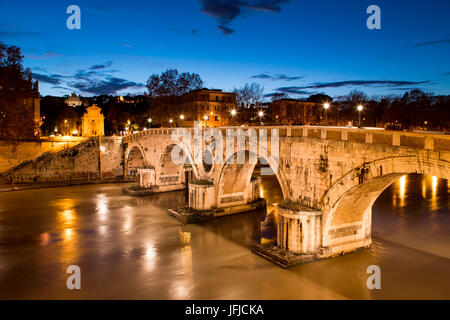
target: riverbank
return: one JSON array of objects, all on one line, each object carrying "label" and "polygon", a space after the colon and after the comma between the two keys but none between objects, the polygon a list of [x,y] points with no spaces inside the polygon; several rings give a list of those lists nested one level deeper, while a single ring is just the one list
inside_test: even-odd
[{"label": "riverbank", "polygon": [[42,183],[20,184],[0,184],[0,192],[10,192],[27,190],[36,189],[71,186],[84,185],[98,184],[119,183],[125,183],[136,182],[132,179],[101,179],[103,180],[79,181],[69,181]]}]

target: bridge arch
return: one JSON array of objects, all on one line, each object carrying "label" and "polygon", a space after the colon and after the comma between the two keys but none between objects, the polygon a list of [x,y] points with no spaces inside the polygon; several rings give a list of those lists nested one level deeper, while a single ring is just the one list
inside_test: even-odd
[{"label": "bridge arch", "polygon": [[[288,194],[287,184],[278,164],[270,157],[260,157],[248,150],[242,150],[235,153],[227,159],[223,165],[219,169],[216,198],[219,206],[229,206],[231,201],[235,204],[245,203],[249,196],[252,175],[258,162],[265,162],[273,171],[282,190],[283,198],[286,199]],[[237,164],[236,161],[239,152],[245,153],[245,158],[246,160],[244,164]],[[257,163],[249,163],[248,158],[249,160],[250,155],[256,156],[258,161]],[[234,162],[230,163],[230,159],[234,158]]]},{"label": "bridge arch", "polygon": [[[179,184],[183,180],[184,166],[186,165],[190,165],[192,169],[194,178],[198,176],[198,172],[197,168],[194,164],[193,158],[189,148],[181,140],[175,143],[172,141],[166,145],[161,148],[162,151],[157,156],[157,167],[156,169],[157,175],[162,183],[172,183],[176,182],[174,177],[179,177],[178,182]],[[182,158],[182,163],[177,162],[173,157],[175,156],[181,160]]]},{"label": "bridge arch", "polygon": [[[406,156],[381,159],[370,163],[366,163],[350,172],[337,182],[333,186],[324,197],[322,201],[323,226],[322,233],[322,247],[342,247],[335,251],[345,250],[346,244],[354,242],[365,242],[369,245],[371,240],[372,206],[382,192],[403,175],[414,173],[432,176],[448,180],[450,179],[450,162],[438,159],[421,159],[415,156]],[[353,245],[348,245],[349,249]]]},{"label": "bridge arch", "polygon": [[146,159],[145,154],[142,147],[138,144],[133,144],[133,145],[129,147],[127,152],[125,155],[125,169],[126,175],[131,176],[135,176],[137,173],[137,169],[139,168],[143,168],[147,167],[147,163]]}]

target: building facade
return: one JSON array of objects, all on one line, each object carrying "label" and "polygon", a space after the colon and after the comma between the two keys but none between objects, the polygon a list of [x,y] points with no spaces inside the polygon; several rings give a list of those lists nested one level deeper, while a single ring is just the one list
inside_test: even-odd
[{"label": "building facade", "polygon": [[320,107],[317,103],[309,102],[304,101],[295,99],[280,99],[269,104],[268,108],[272,114],[273,120],[277,125],[317,125],[324,121],[323,117],[321,113],[322,111]]},{"label": "building facade", "polygon": [[93,106],[87,108],[85,113],[82,118],[82,136],[104,136],[104,117],[102,113],[100,108],[94,104]]},{"label": "building facade", "polygon": [[24,102],[28,112],[32,113],[33,117],[32,115],[34,126],[34,133],[36,136],[41,134],[41,130],[40,128],[42,124],[42,121],[40,113],[40,101],[39,82],[40,81],[36,80],[33,85],[30,93],[26,95],[25,101]]},{"label": "building facade", "polygon": [[203,127],[218,127],[231,125],[232,120],[231,111],[236,108],[236,93],[224,92],[218,89],[201,89],[192,91],[183,95],[181,107],[184,118],[182,126],[190,127],[193,126],[195,121],[199,121]]}]

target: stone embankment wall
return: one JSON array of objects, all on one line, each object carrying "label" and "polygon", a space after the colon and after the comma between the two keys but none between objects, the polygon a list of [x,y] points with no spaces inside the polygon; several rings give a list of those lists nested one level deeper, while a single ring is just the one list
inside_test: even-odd
[{"label": "stone embankment wall", "polygon": [[18,166],[10,172],[0,178],[0,182],[5,183],[22,183],[75,182],[106,180],[120,180],[123,176],[123,158],[122,141],[120,137],[95,137],[87,140],[71,148],[65,149],[54,154],[44,154],[33,160]]},{"label": "stone embankment wall", "polygon": [[73,147],[87,139],[83,137],[49,137],[47,138],[33,139],[8,142],[0,139],[0,175],[22,163],[33,160],[45,153],[50,154],[58,152],[64,149]]}]

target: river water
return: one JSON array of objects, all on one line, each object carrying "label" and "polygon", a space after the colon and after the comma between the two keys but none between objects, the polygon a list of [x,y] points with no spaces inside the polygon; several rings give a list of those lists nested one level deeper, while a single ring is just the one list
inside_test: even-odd
[{"label": "river water", "polygon": [[[166,193],[139,198],[127,196],[120,191],[124,185],[114,184],[76,186],[0,193],[0,299],[7,299],[403,299],[407,298],[450,299],[450,229],[449,186],[447,181],[418,175],[408,175],[396,182],[383,193],[373,207],[373,244],[371,249],[284,270],[250,252],[250,248],[260,236],[261,211],[226,217],[202,224],[183,226],[167,214],[167,208],[185,205],[185,192]],[[262,192],[269,204],[281,201],[281,191],[275,179],[264,177]],[[263,218],[262,229],[263,242],[276,237],[276,208]],[[68,265],[78,265],[81,269],[81,290],[68,290],[66,284]],[[367,267],[374,264],[381,267],[381,290],[367,290]]]}]

